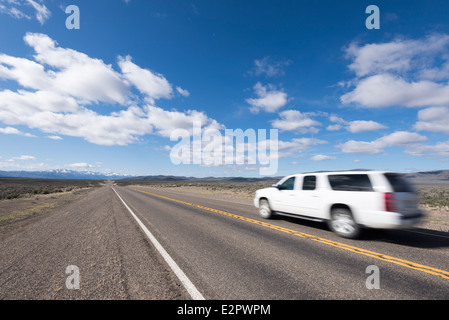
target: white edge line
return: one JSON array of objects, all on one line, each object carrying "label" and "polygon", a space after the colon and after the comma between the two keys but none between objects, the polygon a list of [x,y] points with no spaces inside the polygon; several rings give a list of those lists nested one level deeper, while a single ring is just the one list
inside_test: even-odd
[{"label": "white edge line", "polygon": [[194,300],[206,300],[203,296],[176,263],[162,246],[146,227],[130,208],[124,201],[113,187],[111,187],[112,189],[117,195],[124,205],[128,210],[137,222],[145,234],[156,248],[184,286],[190,295]]}]

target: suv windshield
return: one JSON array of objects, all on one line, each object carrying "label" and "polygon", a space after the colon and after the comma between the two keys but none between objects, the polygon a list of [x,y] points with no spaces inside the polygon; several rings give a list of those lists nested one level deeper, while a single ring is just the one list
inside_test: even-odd
[{"label": "suv windshield", "polygon": [[415,191],[410,183],[404,179],[401,175],[393,174],[388,174],[389,173],[385,174],[385,176],[388,180],[392,187],[395,193],[396,192],[413,192]]},{"label": "suv windshield", "polygon": [[291,177],[282,183],[283,184],[278,185],[278,189],[281,190],[293,190],[294,188],[295,177]]}]

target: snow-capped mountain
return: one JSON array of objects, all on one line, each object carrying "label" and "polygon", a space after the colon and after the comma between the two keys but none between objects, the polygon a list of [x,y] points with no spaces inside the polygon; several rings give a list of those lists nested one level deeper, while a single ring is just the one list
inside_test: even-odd
[{"label": "snow-capped mountain", "polygon": [[126,175],[118,173],[107,173],[88,171],[78,171],[63,169],[54,169],[56,170],[42,171],[0,171],[0,177],[11,177],[34,178],[59,179],[91,179],[95,180],[100,179],[100,180],[107,179],[120,179],[132,177],[130,175]]}]

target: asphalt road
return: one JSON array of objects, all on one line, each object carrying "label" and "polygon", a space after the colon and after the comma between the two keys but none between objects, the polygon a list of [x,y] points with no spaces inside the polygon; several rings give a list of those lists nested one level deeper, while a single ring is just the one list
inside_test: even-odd
[{"label": "asphalt road", "polygon": [[262,220],[253,206],[235,202],[213,199],[205,195],[196,195],[166,190],[145,188],[115,188],[130,208],[155,236],[206,299],[423,299],[449,299],[449,234],[437,234],[433,235],[425,230],[370,232],[361,240],[344,240],[330,232],[324,224],[293,219]]},{"label": "asphalt road", "polygon": [[[361,240],[348,240],[337,237],[322,224],[287,218],[268,220],[258,218],[256,209],[249,204],[214,199],[205,195],[197,195],[161,189],[113,187],[115,190],[205,299],[271,300],[328,299],[449,299],[449,236],[445,234],[431,234],[425,230],[385,232],[370,232]],[[92,191],[84,198],[59,209],[0,241],[0,299],[191,299],[189,293],[109,184]],[[80,276],[79,289],[69,289],[66,282],[74,273],[66,273],[67,266],[77,266]],[[368,287],[379,284],[378,289]]]}]

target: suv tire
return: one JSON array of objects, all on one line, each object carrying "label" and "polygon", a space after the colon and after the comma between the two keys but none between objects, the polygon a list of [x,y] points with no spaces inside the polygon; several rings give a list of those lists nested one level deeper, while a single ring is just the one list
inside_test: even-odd
[{"label": "suv tire", "polygon": [[337,208],[332,210],[331,214],[331,218],[328,222],[329,228],[338,235],[342,237],[351,239],[358,238],[361,233],[361,227],[357,224],[352,215],[349,209],[343,208]]},{"label": "suv tire", "polygon": [[259,202],[259,214],[262,218],[266,219],[270,219],[273,215],[273,210],[272,212],[271,208],[267,199],[261,199]]}]

